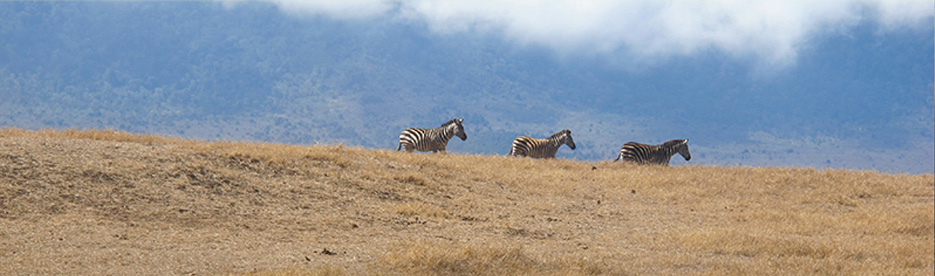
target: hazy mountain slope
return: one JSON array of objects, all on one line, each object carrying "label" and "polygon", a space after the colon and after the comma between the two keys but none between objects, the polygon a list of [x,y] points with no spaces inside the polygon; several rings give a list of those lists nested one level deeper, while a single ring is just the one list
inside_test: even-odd
[{"label": "hazy mountain slope", "polygon": [[[691,57],[680,57],[632,66],[623,60],[607,61],[585,53],[560,56],[534,46],[521,46],[481,34],[437,34],[418,23],[395,19],[348,21],[287,15],[270,3],[225,4],[200,2],[172,3],[60,3],[0,2],[0,121],[1,125],[31,128],[105,128],[197,138],[280,142],[296,144],[339,143],[377,148],[395,148],[397,134],[408,126],[434,127],[453,117],[465,117],[470,140],[451,142],[450,151],[463,153],[506,154],[512,139],[521,135],[544,137],[564,128],[572,129],[580,149],[559,151],[560,157],[590,160],[610,159],[625,141],[658,143],[675,138],[690,138],[700,164],[734,164],[855,168],[917,173],[931,172],[935,166],[933,76],[933,38],[913,31],[878,33],[868,25],[811,44],[794,67],[762,73],[756,64],[715,51]],[[790,156],[789,151],[815,153]],[[765,134],[776,139],[757,139]]]}]

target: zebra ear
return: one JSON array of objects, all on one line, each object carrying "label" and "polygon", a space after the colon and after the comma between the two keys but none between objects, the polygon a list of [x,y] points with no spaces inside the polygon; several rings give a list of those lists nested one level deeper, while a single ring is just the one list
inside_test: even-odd
[{"label": "zebra ear", "polygon": [[460,118],[462,119],[458,120],[459,123],[463,123],[464,119],[465,118]]},{"label": "zebra ear", "polygon": [[684,139],[682,143],[685,144],[687,144],[689,140],[688,139]]}]

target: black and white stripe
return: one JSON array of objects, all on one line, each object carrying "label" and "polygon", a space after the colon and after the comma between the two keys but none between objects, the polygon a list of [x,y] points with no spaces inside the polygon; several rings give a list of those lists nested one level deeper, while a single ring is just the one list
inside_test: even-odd
[{"label": "black and white stripe", "polygon": [[571,134],[571,130],[565,129],[545,139],[539,139],[523,136],[516,138],[513,142],[509,155],[514,156],[526,156],[534,158],[554,158],[557,151],[562,144],[567,144],[573,151],[576,147]]},{"label": "black and white stripe", "polygon": [[415,149],[423,152],[432,151],[432,152],[445,151],[448,141],[454,136],[460,137],[463,141],[466,140],[467,136],[462,125],[463,119],[453,119],[443,124],[438,128],[425,129],[419,128],[409,128],[400,133],[397,151],[404,147],[407,152],[411,152]]},{"label": "black and white stripe", "polygon": [[634,162],[640,164],[649,164],[664,165],[668,166],[670,160],[673,155],[677,153],[683,156],[687,162],[691,157],[687,143],[689,139],[676,139],[664,143],[660,145],[649,145],[633,142],[628,142],[622,146],[618,155],[614,161],[623,160]]}]

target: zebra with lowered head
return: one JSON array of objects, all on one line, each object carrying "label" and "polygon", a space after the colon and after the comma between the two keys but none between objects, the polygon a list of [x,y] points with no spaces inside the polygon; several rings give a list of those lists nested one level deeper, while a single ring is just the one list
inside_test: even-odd
[{"label": "zebra with lowered head", "polygon": [[554,134],[548,138],[544,139],[539,139],[523,136],[516,138],[513,142],[509,155],[514,156],[526,156],[534,158],[554,158],[557,151],[564,143],[573,150],[576,148],[575,144],[571,135],[571,130],[565,129]]},{"label": "zebra with lowered head", "polygon": [[399,143],[397,151],[404,147],[407,152],[411,152],[415,149],[424,152],[430,151],[435,152],[445,152],[448,141],[454,136],[460,137],[462,141],[466,140],[467,136],[462,125],[463,119],[457,119],[455,118],[443,124],[438,128],[425,129],[421,128],[409,128],[403,131],[399,137]]},{"label": "zebra with lowered head", "polygon": [[668,166],[672,156],[677,153],[681,155],[687,162],[691,157],[687,143],[689,139],[676,139],[664,143],[660,145],[649,145],[633,142],[628,142],[622,146],[618,155],[614,161],[623,160],[634,162],[638,164],[651,164]]}]

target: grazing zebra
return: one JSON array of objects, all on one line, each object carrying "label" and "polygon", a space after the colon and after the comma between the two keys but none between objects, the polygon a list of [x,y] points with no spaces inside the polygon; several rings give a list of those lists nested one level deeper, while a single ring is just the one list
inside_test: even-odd
[{"label": "grazing zebra", "polygon": [[415,149],[424,152],[430,151],[435,152],[442,151],[444,153],[448,142],[453,136],[461,137],[462,141],[466,140],[467,136],[462,125],[463,119],[453,119],[443,124],[438,128],[427,129],[417,128],[409,128],[403,131],[399,137],[399,143],[397,151],[404,147],[407,152],[411,152]]},{"label": "grazing zebra", "polygon": [[523,136],[516,138],[513,142],[509,155],[514,156],[526,156],[534,158],[554,158],[557,151],[562,144],[567,144],[573,151],[576,147],[571,134],[571,130],[565,129],[554,134],[548,138],[544,139],[539,139]]},{"label": "grazing zebra", "polygon": [[668,166],[670,160],[673,155],[677,153],[683,156],[687,162],[691,157],[687,143],[689,139],[676,139],[664,143],[660,145],[649,145],[633,142],[628,142],[622,146],[615,162],[622,159],[640,164],[649,164],[664,165]]}]

